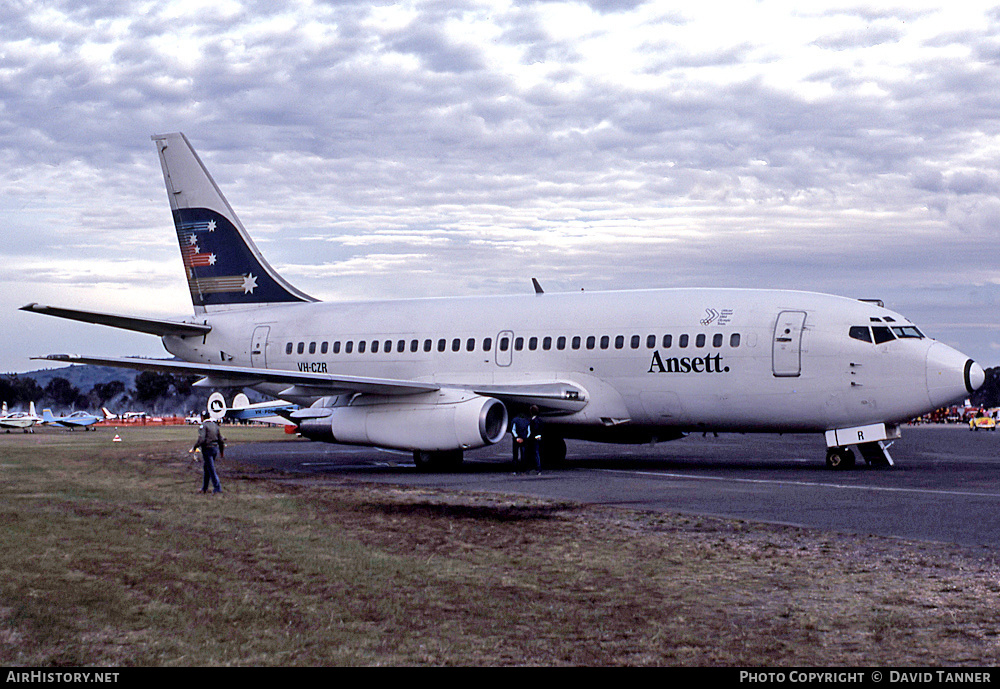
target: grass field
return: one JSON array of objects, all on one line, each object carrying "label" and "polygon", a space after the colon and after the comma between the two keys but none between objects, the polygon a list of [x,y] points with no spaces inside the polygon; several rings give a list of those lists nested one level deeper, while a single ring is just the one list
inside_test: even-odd
[{"label": "grass field", "polygon": [[[122,429],[123,442],[112,442],[113,428],[90,433],[42,429],[34,434],[0,434],[0,663],[8,666],[411,665],[604,665],[832,666],[995,665],[1000,659],[1000,571],[992,559],[958,548],[701,518],[613,510],[494,495],[441,493],[330,480],[322,484],[222,462],[223,497],[200,495],[200,463],[190,462],[191,427]],[[227,429],[231,443],[287,439],[279,430]]]}]

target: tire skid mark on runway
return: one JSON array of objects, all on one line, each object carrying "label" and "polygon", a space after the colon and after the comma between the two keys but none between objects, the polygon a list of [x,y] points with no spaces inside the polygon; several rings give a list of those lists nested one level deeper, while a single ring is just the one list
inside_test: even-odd
[{"label": "tire skid mark on runway", "polygon": [[755,479],[724,477],[657,472],[609,469],[594,469],[593,471],[651,477],[677,479],[728,482],[752,484],[767,484],[826,488],[848,490],[860,490],[876,492],[913,493],[950,496],[996,498],[1000,500],[1000,493],[994,493],[901,487],[851,485],[830,483],[763,479]]}]

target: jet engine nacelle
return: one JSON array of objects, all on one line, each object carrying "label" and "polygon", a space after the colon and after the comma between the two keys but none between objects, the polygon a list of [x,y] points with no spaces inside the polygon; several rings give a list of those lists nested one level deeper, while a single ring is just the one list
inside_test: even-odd
[{"label": "jet engine nacelle", "polygon": [[348,405],[329,408],[329,414],[319,418],[304,419],[299,426],[299,432],[307,438],[335,443],[365,445],[396,449],[434,452],[472,449],[494,444],[505,435],[508,418],[505,406],[497,399],[460,391],[442,390],[432,393],[399,397],[358,396]]}]

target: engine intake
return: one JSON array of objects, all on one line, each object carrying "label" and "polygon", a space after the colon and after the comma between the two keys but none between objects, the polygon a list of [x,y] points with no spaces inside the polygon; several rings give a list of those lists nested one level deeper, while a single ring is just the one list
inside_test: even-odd
[{"label": "engine intake", "polygon": [[366,445],[405,450],[440,451],[472,449],[494,444],[502,438],[507,428],[508,416],[505,406],[497,399],[463,391],[443,390],[430,393],[400,397],[358,396],[349,405],[332,407],[327,416],[302,420],[299,432],[310,439],[345,444]]}]

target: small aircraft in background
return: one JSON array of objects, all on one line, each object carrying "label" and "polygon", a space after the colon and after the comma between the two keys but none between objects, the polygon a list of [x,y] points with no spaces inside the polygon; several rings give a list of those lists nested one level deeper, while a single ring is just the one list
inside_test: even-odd
[{"label": "small aircraft in background", "polygon": [[235,395],[231,406],[227,407],[223,395],[216,391],[210,397],[208,403],[208,410],[210,417],[214,420],[219,420],[223,417],[233,421],[253,421],[271,424],[296,426],[297,422],[293,421],[289,418],[291,413],[299,409],[299,405],[282,400],[251,404],[246,394],[242,393]]},{"label": "small aircraft in background", "polygon": [[8,412],[7,403],[3,403],[0,413],[0,428],[4,428],[8,434],[13,429],[21,429],[26,433],[33,433],[33,426],[42,420],[37,415],[35,410],[34,401],[29,403],[29,412]]},{"label": "small aircraft in background", "polygon": [[73,430],[77,428],[84,428],[84,430],[92,430],[89,427],[98,422],[104,420],[103,416],[100,417],[85,411],[76,411],[67,416],[58,417],[54,417],[50,409],[44,409],[42,415],[41,419],[43,423],[59,425]]}]

